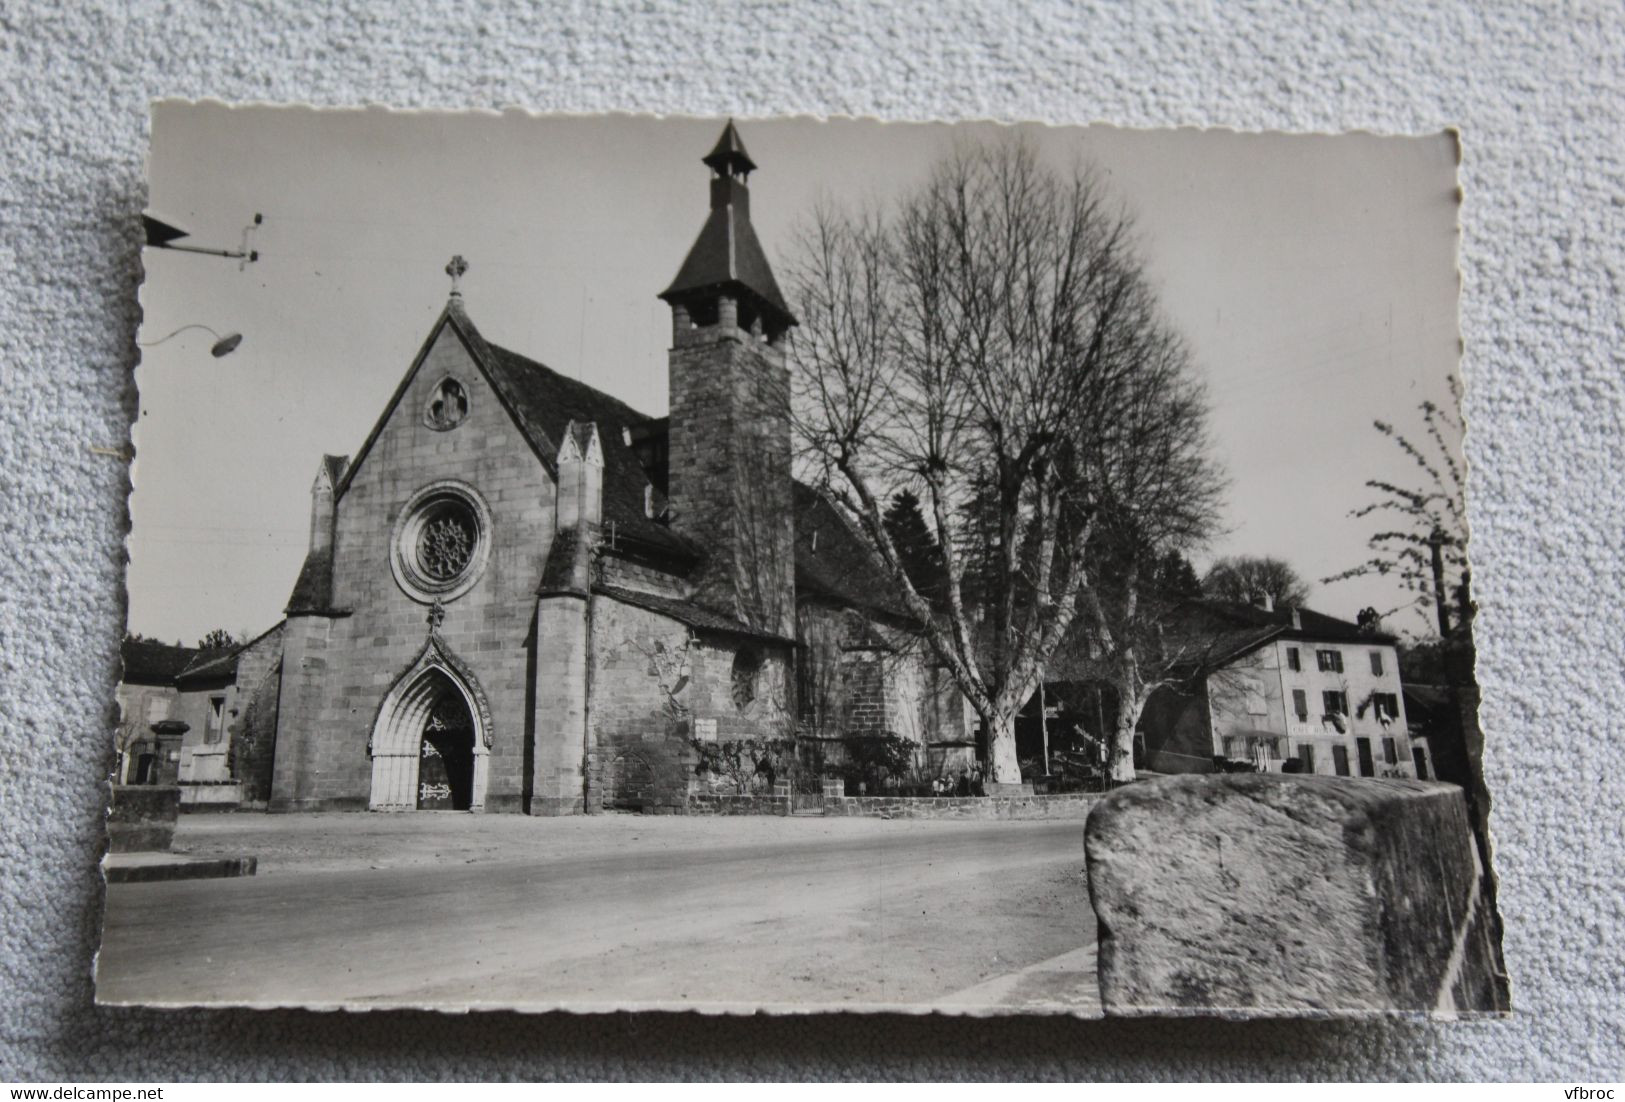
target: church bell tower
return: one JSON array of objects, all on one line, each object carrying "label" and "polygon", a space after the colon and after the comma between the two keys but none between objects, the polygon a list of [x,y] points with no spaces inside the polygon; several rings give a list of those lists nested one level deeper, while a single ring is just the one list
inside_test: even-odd
[{"label": "church bell tower", "polygon": [[782,343],[796,320],[784,300],[750,220],[749,174],[756,169],[731,120],[703,163],[711,170],[709,216],[670,286],[658,296],[672,307],[673,341],[669,356],[670,422],[669,498],[672,525],[708,551],[696,579],[695,601],[775,635],[793,638],[795,609],[789,376]]}]

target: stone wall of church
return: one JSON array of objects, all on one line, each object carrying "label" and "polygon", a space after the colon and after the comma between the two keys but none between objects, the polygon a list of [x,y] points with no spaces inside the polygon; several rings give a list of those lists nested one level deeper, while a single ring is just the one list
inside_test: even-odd
[{"label": "stone wall of church", "polygon": [[606,554],[600,557],[597,563],[597,578],[604,583],[638,591],[653,593],[686,600],[691,589],[683,580],[666,571],[647,565]]},{"label": "stone wall of church", "polygon": [[233,675],[208,681],[186,680],[178,696],[175,717],[187,723],[189,729],[182,737],[178,782],[185,785],[222,785],[243,780],[239,767],[249,709],[276,711],[277,684],[270,671],[281,661],[283,629],[280,625],[253,640],[237,654]]},{"label": "stone wall of church", "polygon": [[804,727],[824,738],[869,737],[891,734],[923,745],[966,739],[962,698],[947,673],[938,669],[923,641],[905,632],[875,623],[857,612],[807,602],[798,610],[799,636],[803,644],[798,675],[800,711]]},{"label": "stone wall of church", "polygon": [[[413,494],[438,480],[455,479],[473,488],[487,504],[491,517],[489,558],[472,589],[446,603],[440,633],[445,644],[473,670],[487,698],[492,722],[485,809],[520,810],[526,794],[527,679],[537,584],[554,528],[554,493],[550,478],[453,330],[447,326],[440,335],[336,505],[333,602],[352,613],[339,618],[301,617],[290,621],[273,808],[365,808],[372,783],[367,743],[384,696],[426,644],[428,607],[405,593],[391,569],[391,543],[397,519]],[[425,423],[425,411],[438,385],[449,374],[461,382],[468,396],[467,416],[454,428],[440,432]]]},{"label": "stone wall of church", "polygon": [[593,600],[589,767],[603,806],[682,812],[698,759],[690,738],[718,741],[785,737],[789,732],[789,658],[782,646],[696,632],[668,617],[599,596]]}]

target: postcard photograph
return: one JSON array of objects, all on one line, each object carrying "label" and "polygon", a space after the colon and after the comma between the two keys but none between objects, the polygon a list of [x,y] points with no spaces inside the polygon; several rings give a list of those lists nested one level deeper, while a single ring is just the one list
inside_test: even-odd
[{"label": "postcard photograph", "polygon": [[406,112],[162,102],[152,111],[123,652],[96,998],[107,1005],[559,1010],[1473,1016],[1509,1011],[1480,755],[1460,386],[1457,136],[1300,135],[960,123]]}]

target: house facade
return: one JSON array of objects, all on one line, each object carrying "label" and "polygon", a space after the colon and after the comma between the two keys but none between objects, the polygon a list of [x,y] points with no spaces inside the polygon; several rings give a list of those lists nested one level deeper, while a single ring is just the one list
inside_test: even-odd
[{"label": "house facade", "polygon": [[128,637],[121,646],[122,674],[114,694],[119,714],[115,737],[115,760],[113,784],[175,784],[180,768],[181,744],[186,728],[178,715],[180,694],[175,679],[197,657],[199,649]]},{"label": "house facade", "polygon": [[174,678],[177,692],[176,717],[186,724],[179,748],[177,779],[183,808],[222,808],[263,805],[269,795],[269,769],[280,686],[281,637],[285,623],[280,622],[259,636],[236,646],[200,653]]},{"label": "house facade", "polygon": [[322,456],[312,484],[308,551],[280,625],[230,657],[202,662],[179,680],[188,729],[182,770],[192,784],[238,784],[276,810],[453,810],[570,814],[607,808],[682,811],[692,790],[716,782],[700,767],[707,744],[741,740],[827,742],[833,755],[851,738],[894,734],[915,744],[922,767],[969,753],[965,705],[890,594],[883,568],[834,504],[792,477],[787,336],[795,324],[750,221],[750,158],[731,123],[706,158],[710,206],[696,241],[659,297],[671,308],[670,414],[657,418],[483,338],[461,293],[462,258],[447,266],[452,293],[374,427],[354,456]]},{"label": "house facade", "polygon": [[1426,744],[1415,743],[1408,732],[1395,638],[1307,609],[1286,609],[1205,603],[1199,611],[1202,658],[1185,686],[1160,690],[1146,708],[1139,727],[1143,767],[1159,772],[1206,772],[1225,767],[1223,763],[1243,763],[1262,771],[1290,770],[1324,775],[1410,777],[1430,775]]}]

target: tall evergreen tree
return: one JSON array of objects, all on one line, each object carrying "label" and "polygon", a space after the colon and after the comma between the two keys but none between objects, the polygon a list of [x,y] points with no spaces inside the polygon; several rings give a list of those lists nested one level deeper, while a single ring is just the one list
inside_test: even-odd
[{"label": "tall evergreen tree", "polygon": [[1157,588],[1164,600],[1179,601],[1196,599],[1202,597],[1202,587],[1200,579],[1193,565],[1183,553],[1176,549],[1168,551],[1158,564],[1157,579]]},{"label": "tall evergreen tree", "polygon": [[936,606],[945,598],[945,570],[940,546],[925,521],[919,497],[912,490],[904,489],[895,494],[883,518],[883,523],[895,546],[903,568],[914,588],[929,602]]}]

